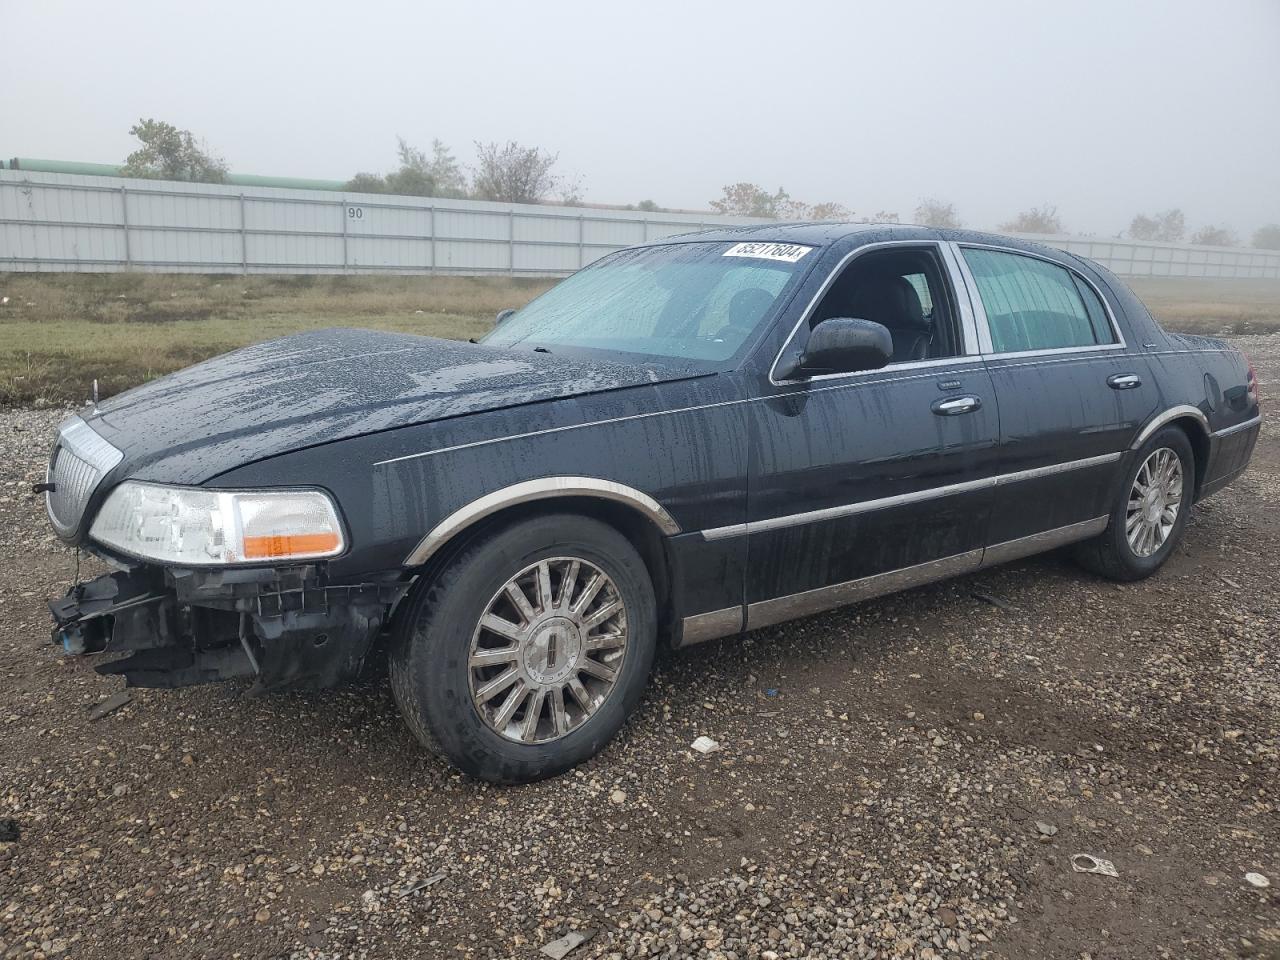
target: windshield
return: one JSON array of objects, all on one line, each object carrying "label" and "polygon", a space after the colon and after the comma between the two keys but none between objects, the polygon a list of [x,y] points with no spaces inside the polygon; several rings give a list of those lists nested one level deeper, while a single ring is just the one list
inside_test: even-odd
[{"label": "windshield", "polygon": [[799,277],[813,248],[792,244],[763,243],[693,242],[627,249],[613,254],[573,275],[507,319],[481,341],[490,345],[542,347],[554,352],[559,347],[616,351],[653,356],[718,362],[731,358]]}]

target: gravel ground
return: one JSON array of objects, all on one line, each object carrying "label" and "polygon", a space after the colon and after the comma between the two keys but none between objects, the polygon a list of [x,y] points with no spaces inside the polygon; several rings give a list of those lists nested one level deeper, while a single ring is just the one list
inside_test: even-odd
[{"label": "gravel ground", "polygon": [[[662,658],[637,717],[600,758],[553,782],[506,790],[470,782],[418,749],[396,715],[385,681],[330,692],[243,699],[232,685],[133,694],[133,703],[95,723],[87,712],[121,684],[48,646],[44,598],[64,591],[75,560],[52,540],[28,485],[40,475],[57,410],[0,412],[0,819],[13,819],[21,836],[0,844],[0,956],[385,958],[541,957],[540,947],[575,930],[591,934],[569,960],[599,957],[1157,957],[1280,956],[1280,420],[1270,411],[1249,475],[1198,509],[1176,556],[1156,579],[1120,587],[1086,575],[1056,554]],[[1264,399],[1280,397],[1280,335],[1238,338],[1259,367]],[[1118,877],[1072,872],[1076,852],[1112,860]],[[699,734],[723,744],[708,756],[688,749]],[[1246,871],[1270,877],[1269,889],[1249,885]]]}]

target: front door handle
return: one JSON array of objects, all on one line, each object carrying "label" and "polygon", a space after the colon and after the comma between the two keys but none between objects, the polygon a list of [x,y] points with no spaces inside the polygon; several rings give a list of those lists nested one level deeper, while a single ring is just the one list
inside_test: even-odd
[{"label": "front door handle", "polygon": [[981,399],[975,396],[964,396],[936,400],[930,407],[935,414],[942,416],[955,416],[973,412],[981,408]]},{"label": "front door handle", "polygon": [[1140,386],[1142,382],[1138,375],[1130,373],[1124,374],[1116,374],[1107,378],[1107,385],[1113,389],[1120,390],[1134,389]]}]

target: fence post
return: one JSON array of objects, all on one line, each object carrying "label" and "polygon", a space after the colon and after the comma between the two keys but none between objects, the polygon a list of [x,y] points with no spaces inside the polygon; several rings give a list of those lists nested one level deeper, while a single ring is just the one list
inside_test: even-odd
[{"label": "fence post", "polygon": [[436,212],[433,205],[427,207],[429,219],[430,245],[430,262],[429,269],[431,274],[435,274],[437,270],[436,218]]},{"label": "fence post", "polygon": [[580,213],[578,216],[578,254],[579,252],[578,265],[579,268],[585,266],[585,221],[584,215]]},{"label": "fence post", "polygon": [[347,273],[349,265],[348,244],[348,219],[347,202],[344,197],[340,201],[340,215],[342,228],[343,274]]},{"label": "fence post", "polygon": [[132,262],[131,255],[129,230],[127,189],[123,184],[120,188],[120,193],[122,205],[122,220],[125,262],[126,270],[130,268]]},{"label": "fence post", "polygon": [[239,196],[240,220],[240,233],[242,253],[242,273],[247,275],[247,234],[246,203],[245,196],[242,192]]},{"label": "fence post", "polygon": [[514,277],[515,273],[515,212],[513,207],[509,212],[509,274]]}]

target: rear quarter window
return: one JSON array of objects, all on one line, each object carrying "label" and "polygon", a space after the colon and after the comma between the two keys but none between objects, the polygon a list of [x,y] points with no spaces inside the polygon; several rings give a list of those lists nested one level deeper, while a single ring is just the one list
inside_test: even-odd
[{"label": "rear quarter window", "polygon": [[1002,353],[1103,345],[1117,342],[1103,305],[1092,288],[1068,269],[1040,259],[1008,252],[964,247],[963,254],[975,281],[985,311],[994,352]]}]

